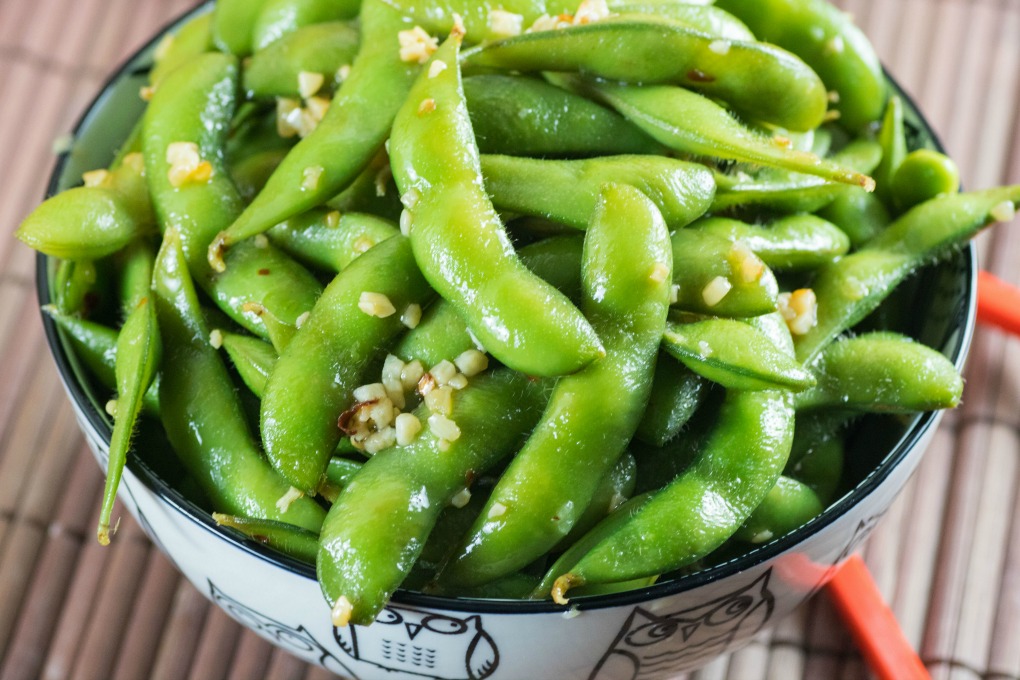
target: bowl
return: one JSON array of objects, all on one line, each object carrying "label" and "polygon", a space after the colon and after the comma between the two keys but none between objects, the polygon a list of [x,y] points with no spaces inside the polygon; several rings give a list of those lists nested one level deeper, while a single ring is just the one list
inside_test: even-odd
[{"label": "bowl", "polygon": [[[296,656],[350,678],[434,678],[446,680],[497,678],[611,679],[664,677],[698,667],[747,643],[757,632],[781,619],[818,591],[878,523],[918,464],[941,419],[941,413],[926,413],[907,418],[866,416],[849,437],[844,493],[820,515],[790,534],[761,545],[733,559],[641,589],[610,595],[574,598],[569,609],[547,602],[437,597],[399,589],[373,626],[333,628],[312,567],[218,526],[208,514],[173,487],[171,474],[142,454],[129,457],[119,497],[150,538],[196,588],[237,621]],[[976,258],[971,246],[913,276],[896,292],[897,301],[913,311],[900,330],[939,350],[961,370],[974,327]],[[76,125],[72,150],[60,156],[49,185],[49,195],[76,184],[83,171],[104,166],[143,109],[139,96],[158,40],[195,14],[210,10],[209,2],[174,22],[131,58],[113,75]],[[52,320],[43,315],[47,340],[81,429],[101,466],[105,467],[112,425],[103,408],[106,396],[94,386]],[[890,80],[904,100],[911,148],[942,148],[910,99]],[[37,265],[37,287],[41,305],[50,302],[54,263],[40,254]]]}]

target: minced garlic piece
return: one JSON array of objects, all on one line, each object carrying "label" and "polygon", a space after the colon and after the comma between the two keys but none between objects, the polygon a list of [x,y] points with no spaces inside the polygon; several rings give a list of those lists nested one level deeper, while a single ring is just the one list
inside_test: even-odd
[{"label": "minced garlic piece", "polygon": [[764,263],[746,244],[741,241],[737,241],[732,246],[730,252],[730,259],[737,271],[741,280],[745,283],[750,283],[759,280],[764,273],[766,268]]},{"label": "minced garlic piece", "polygon": [[813,289],[797,289],[791,293],[780,294],[778,300],[778,308],[792,335],[806,335],[817,323],[817,299]]},{"label": "minced garlic piece", "polygon": [[325,76],[321,73],[302,71],[297,75],[298,83],[298,90],[301,97],[307,99],[319,92],[325,82]]},{"label": "minced garlic piece", "polygon": [[353,251],[359,254],[363,254],[373,247],[375,243],[372,239],[366,236],[362,235],[352,244]]},{"label": "minced garlic piece", "polygon": [[310,311],[306,311],[300,315],[295,319],[295,328],[300,329],[308,319],[310,316]]},{"label": "minced garlic piece", "polygon": [[139,96],[143,101],[147,102],[151,101],[155,93],[155,87],[150,85],[140,87],[139,92]]},{"label": "minced garlic piece", "polygon": [[470,349],[465,351],[454,359],[454,364],[461,373],[468,377],[472,377],[484,371],[488,366],[488,359],[485,354],[475,349]]},{"label": "minced garlic piece", "polygon": [[438,47],[438,38],[431,36],[418,25],[411,29],[398,32],[398,39],[400,47],[399,54],[401,60],[405,62],[416,62],[420,64],[425,64]]},{"label": "minced garlic piece", "polygon": [[679,300],[680,287],[679,284],[673,284],[670,289],[669,304],[676,304]]},{"label": "minced garlic piece", "polygon": [[144,176],[144,156],[139,152],[133,152],[124,156],[122,160],[122,165],[130,168],[139,174]]},{"label": "minced garlic piece", "polygon": [[303,178],[301,186],[303,190],[311,191],[315,191],[318,187],[320,179],[324,171],[324,167],[320,165],[305,167],[302,173]]},{"label": "minced garlic piece", "polygon": [[224,337],[222,331],[218,329],[213,329],[210,333],[209,338],[209,342],[210,346],[217,350],[221,348],[223,344]]},{"label": "minced garlic piece", "polygon": [[388,397],[384,383],[373,383],[360,386],[353,391],[353,398],[358,402],[370,402],[379,401]]},{"label": "minced garlic piece", "polygon": [[331,105],[331,100],[325,97],[319,96],[312,96],[305,101],[305,109],[309,117],[317,125],[325,116]]},{"label": "minced garlic piece", "polygon": [[253,243],[256,247],[260,249],[264,249],[268,248],[269,244],[269,239],[263,234],[257,234],[253,239]]},{"label": "minced garlic piece", "polygon": [[432,413],[428,419],[428,423],[432,431],[439,439],[451,442],[456,441],[461,435],[461,431],[454,421],[440,413]]},{"label": "minced garlic piece", "polygon": [[574,15],[573,21],[574,25],[583,25],[599,21],[606,18],[610,15],[606,0],[583,0]]},{"label": "minced garlic piece", "polygon": [[448,360],[444,359],[430,369],[430,372],[433,376],[439,385],[446,385],[449,381],[457,372],[456,366]]},{"label": "minced garlic piece", "polygon": [[167,56],[170,51],[175,39],[175,35],[171,34],[167,34],[157,45],[153,53],[153,58],[155,62],[161,61]]},{"label": "minced garlic piece", "polygon": [[467,376],[461,373],[458,373],[452,378],[448,381],[448,386],[456,390],[460,390],[465,388],[468,384]]},{"label": "minced garlic piece", "polygon": [[292,486],[291,486],[286,493],[277,500],[276,507],[281,513],[286,513],[294,502],[304,495],[300,490]]},{"label": "minced garlic piece", "polygon": [[711,281],[705,287],[702,291],[702,297],[705,303],[708,307],[712,307],[716,305],[726,296],[733,286],[731,282],[726,278],[722,276],[717,276]]},{"label": "minced garlic piece", "polygon": [[466,34],[466,30],[461,15],[457,13],[453,13],[453,25],[451,28],[449,35],[451,38],[464,37]]},{"label": "minced garlic piece", "polygon": [[422,311],[421,306],[415,303],[411,303],[403,312],[400,319],[402,324],[410,329],[416,328],[420,322],[422,315]]},{"label": "minced garlic piece", "polygon": [[389,181],[392,177],[392,169],[388,162],[377,173],[374,180],[376,196],[381,198],[386,196]]},{"label": "minced garlic piece", "polygon": [[523,29],[523,15],[514,13],[499,9],[491,9],[489,12],[488,23],[490,31],[494,37],[502,38],[515,36],[521,34]]},{"label": "minced garlic piece", "polygon": [[349,599],[344,596],[340,596],[334,605],[331,610],[331,621],[333,625],[338,628],[346,627],[349,623],[353,610],[353,606]]},{"label": "minced garlic piece", "polygon": [[729,53],[731,45],[730,41],[721,39],[717,39],[708,44],[708,49],[714,53],[721,55],[725,55]]},{"label": "minced garlic piece", "polygon": [[442,60],[437,59],[431,63],[428,72],[428,78],[432,79],[436,77],[448,68],[447,63]]},{"label": "minced garlic piece", "polygon": [[360,310],[368,315],[380,318],[386,318],[397,312],[389,298],[384,294],[367,291],[363,291],[360,296],[358,305]]},{"label": "minced garlic piece", "polygon": [[290,138],[298,135],[298,128],[294,125],[295,119],[293,115],[296,110],[298,114],[295,121],[300,123],[300,112],[301,106],[299,101],[293,98],[277,98],[276,114],[277,132],[281,138]]},{"label": "minced garlic piece", "polygon": [[436,110],[436,101],[432,98],[425,98],[420,104],[417,110],[417,114],[420,116],[425,114],[430,113]]},{"label": "minced garlic piece", "polygon": [[409,210],[413,209],[417,205],[421,198],[420,192],[412,188],[400,196],[401,203],[404,207]]},{"label": "minced garlic piece", "polygon": [[401,371],[400,378],[405,390],[410,390],[416,387],[424,374],[424,368],[422,363],[416,359],[405,364]]},{"label": "minced garlic piece", "polygon": [[384,427],[384,428],[368,436],[364,443],[365,451],[370,454],[373,454],[393,446],[396,442],[396,431],[394,427]]},{"label": "minced garlic piece", "polygon": [[492,504],[487,515],[487,519],[492,519],[500,517],[504,515],[507,509],[505,505],[501,503],[497,502]]},{"label": "minced garlic piece", "polygon": [[106,402],[104,408],[106,413],[112,417],[116,418],[118,410],[118,403],[116,399],[111,399]]},{"label": "minced garlic piece", "polygon": [[650,280],[655,283],[661,283],[666,280],[670,273],[670,266],[664,263],[658,262],[653,267],[649,277]]},{"label": "minced garlic piece", "polygon": [[826,42],[824,49],[827,54],[836,55],[843,53],[845,49],[845,44],[842,36],[836,35]]},{"label": "minced garlic piece", "polygon": [[1012,221],[1016,214],[1015,204],[1011,201],[1007,200],[993,206],[988,215],[997,222],[1003,223]]},{"label": "minced garlic piece", "polygon": [[109,184],[110,172],[104,169],[98,169],[96,170],[88,171],[82,174],[82,179],[85,187],[93,188],[96,187],[100,187]]},{"label": "minced garlic piece", "polygon": [[410,212],[406,209],[403,209],[400,215],[399,222],[399,227],[402,235],[409,236],[412,224],[412,217]]},{"label": "minced garlic piece", "polygon": [[410,413],[402,413],[396,417],[395,424],[396,442],[398,446],[407,446],[413,442],[417,437],[422,428],[421,423],[417,417]]},{"label": "minced garlic piece", "polygon": [[351,64],[344,64],[339,67],[336,73],[335,77],[337,82],[340,83],[344,82],[350,75],[351,69]]},{"label": "minced garlic piece", "polygon": [[554,16],[543,14],[534,22],[527,32],[539,32],[553,30],[567,27],[573,25],[574,17],[569,14],[562,14]]},{"label": "minced garlic piece", "polygon": [[438,413],[449,416],[452,412],[453,402],[453,390],[448,384],[429,391],[425,396],[424,401],[427,407],[435,413]]},{"label": "minced garlic piece", "polygon": [[325,219],[326,226],[329,228],[334,229],[338,227],[341,219],[341,215],[339,211],[334,210],[326,214]]},{"label": "minced garlic piece", "polygon": [[472,495],[469,489],[466,486],[451,498],[450,505],[458,509],[466,506],[470,500]]},{"label": "minced garlic piece", "polygon": [[189,183],[205,183],[212,177],[213,169],[210,163],[200,158],[198,145],[193,142],[174,142],[168,145],[165,158],[170,167],[168,171],[168,178],[173,188],[179,188]]}]

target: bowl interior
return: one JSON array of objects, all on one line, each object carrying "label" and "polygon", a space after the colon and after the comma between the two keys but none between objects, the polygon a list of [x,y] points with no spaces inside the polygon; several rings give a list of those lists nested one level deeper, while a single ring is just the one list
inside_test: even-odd
[{"label": "bowl interior", "polygon": [[[773,558],[824,527],[875,489],[933,423],[936,415],[929,412],[911,417],[873,416],[862,418],[848,437],[846,457],[847,465],[839,498],[820,515],[796,531],[725,562],[688,574],[664,578],[651,587],[614,595],[576,599],[580,608],[596,608],[641,601],[686,590]],[[969,246],[909,277],[865,324],[881,319],[883,327],[902,332],[942,352],[961,370],[974,326],[976,263],[974,247]],[[138,91],[145,84],[155,45],[164,32],[174,30],[193,14],[210,10],[208,2],[172,23],[130,59],[110,79],[76,125],[72,150],[60,156],[50,180],[48,195],[76,185],[84,171],[106,166],[145,108]],[[216,527],[206,510],[179,490],[183,472],[176,464],[158,424],[151,423],[140,433],[136,446],[137,454],[129,457],[128,468],[151,489],[192,520],[207,525],[239,547],[314,580],[314,568]],[[43,320],[49,344],[70,396],[108,443],[113,426],[103,407],[109,395],[93,381],[60,330],[44,315]],[[544,602],[484,601],[434,597],[399,590],[393,600],[406,603],[465,610],[530,611],[551,609],[553,605]],[[890,79],[893,89],[904,99],[906,124],[911,149],[925,147],[942,150],[938,140],[910,98]],[[37,266],[37,289],[41,305],[50,302],[55,261],[39,254]]]}]

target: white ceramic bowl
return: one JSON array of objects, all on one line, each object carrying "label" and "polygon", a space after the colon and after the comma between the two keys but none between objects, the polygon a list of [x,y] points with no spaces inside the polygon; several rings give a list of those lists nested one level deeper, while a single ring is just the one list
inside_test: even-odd
[{"label": "white ceramic bowl", "polygon": [[[822,586],[875,526],[916,467],[941,417],[928,412],[908,420],[868,417],[850,438],[847,462],[848,492],[806,526],[723,564],[623,594],[574,599],[570,610],[549,603],[442,598],[399,590],[374,625],[334,629],[312,568],[216,525],[209,515],[169,485],[153,467],[132,455],[122,481],[121,498],[152,540],[200,591],[240,622],[292,654],[351,678],[433,678],[445,680],[516,679],[598,680],[666,677],[701,665],[746,643],[754,634],[788,614]],[[972,247],[907,281],[902,291],[915,315],[905,331],[941,351],[961,369],[973,328],[976,263]],[[143,109],[139,96],[157,37],[114,75],[77,125],[73,150],[60,158],[51,180],[50,194],[76,184],[83,171],[104,165]],[[92,385],[53,323],[44,316],[47,338],[81,428],[104,470],[112,426],[102,407],[106,397]],[[929,128],[908,100],[907,120],[913,146],[938,146]],[[49,303],[52,263],[40,255],[37,274],[40,303]]]}]

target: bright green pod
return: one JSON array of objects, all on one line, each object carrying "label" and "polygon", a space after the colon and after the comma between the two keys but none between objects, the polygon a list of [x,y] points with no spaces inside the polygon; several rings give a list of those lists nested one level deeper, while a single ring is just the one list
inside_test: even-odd
[{"label": "bright green pod", "polygon": [[826,87],[839,95],[833,106],[840,114],[840,123],[855,132],[881,117],[888,90],[880,61],[867,37],[840,8],[824,0],[717,0],[716,6],[733,14],[746,23],[759,40],[775,44],[797,54],[820,76]]},{"label": "bright green pod", "polygon": [[874,189],[874,182],[870,177],[851,168],[844,167],[811,153],[793,148],[789,138],[765,135],[751,130],[739,122],[725,109],[707,97],[684,88],[665,85],[621,85],[600,82],[583,88],[593,92],[654,139],[666,146],[681,153],[757,164],[820,177],[827,180],[859,186],[869,190]]},{"label": "bright green pod", "polygon": [[691,28],[722,39],[750,42],[755,40],[754,34],[745,24],[730,13],[710,5],[702,5],[679,2],[664,3],[660,2],[626,2],[612,5],[612,11],[622,15],[635,14],[653,15],[683,24]]},{"label": "bright green pod", "polygon": [[[249,98],[285,97],[294,98],[307,98],[320,92],[328,93],[337,82],[337,72],[342,66],[351,64],[358,51],[360,38],[358,30],[350,22],[332,21],[302,27],[259,50],[247,61],[242,78],[242,86]],[[323,81],[320,88],[310,94],[301,91],[301,73],[322,75]]]},{"label": "bright green pod", "polygon": [[455,395],[449,417],[460,433],[454,440],[441,439],[438,433],[441,414],[431,414],[424,404],[414,413],[425,426],[414,442],[382,450],[368,460],[330,509],[322,529],[317,564],[318,579],[325,598],[333,608],[333,625],[340,627],[351,623],[369,625],[408,574],[442,511],[476,474],[482,474],[516,449],[537,418],[544,400],[544,388],[514,371],[502,370],[473,377],[469,385]]},{"label": "bright green pod", "polygon": [[497,209],[542,217],[579,229],[587,229],[599,199],[600,188],[611,182],[630,185],[639,189],[655,203],[670,229],[682,228],[706,212],[714,195],[715,186],[711,173],[704,166],[663,157],[625,155],[579,160],[543,160],[501,155],[482,155],[481,166],[486,189]]},{"label": "bright green pod", "polygon": [[[529,28],[543,15],[556,16],[565,13],[570,13],[577,9],[578,3],[573,0],[500,0],[493,2],[486,0],[387,0],[393,7],[432,34],[445,35],[454,30],[455,18],[459,17],[466,32],[466,39],[476,43],[503,38]],[[494,21],[493,13],[501,11],[508,14],[509,23]],[[512,15],[520,16],[518,25]]]},{"label": "bright green pod", "polygon": [[245,517],[214,512],[212,516],[218,525],[235,529],[249,538],[307,564],[314,564],[318,547],[318,533],[283,522]]},{"label": "bright green pod", "polygon": [[818,216],[834,224],[846,234],[853,248],[858,248],[881,232],[892,220],[889,211],[876,193],[870,193],[854,187],[845,187],[829,204],[818,211]]},{"label": "bright green pod", "polygon": [[354,181],[378,154],[390,132],[396,112],[405,101],[410,87],[420,68],[419,64],[401,60],[396,35],[402,30],[411,30],[405,18],[381,0],[366,0],[360,17],[361,39],[359,52],[343,85],[334,97],[326,115],[316,128],[293,148],[252,202],[210,245],[208,256],[211,264],[220,269],[224,250],[281,222],[325,203]]},{"label": "bright green pod", "polygon": [[249,154],[230,164],[231,177],[241,197],[246,204],[250,203],[254,198],[264,187],[269,178],[289,151],[288,147],[267,149]]},{"label": "bright green pod", "polygon": [[150,297],[151,291],[151,285],[155,252],[151,244],[146,240],[140,240],[127,247],[118,263],[119,283],[119,297],[122,313],[125,318],[131,314],[144,298]]},{"label": "bright green pod", "polygon": [[423,305],[431,298],[432,292],[417,269],[407,238],[394,237],[378,245],[356,260],[330,283],[277,361],[263,395],[261,413],[261,435],[266,454],[272,464],[292,485],[310,495],[314,494],[322,482],[329,460],[341,437],[338,418],[353,402],[353,394],[370,362],[381,358],[382,348],[405,327],[401,320],[404,311],[411,304]]},{"label": "bright green pod", "polygon": [[819,409],[823,408],[882,413],[910,413],[957,407],[962,394],[963,381],[952,362],[940,353],[905,336],[888,332],[874,332],[830,343],[810,366],[817,380],[816,387],[799,394],[796,399],[797,410]]},{"label": "bright green pod", "polygon": [[216,511],[256,518],[283,521],[314,532],[320,528],[325,513],[312,498],[300,497],[287,504],[279,501],[291,495],[292,487],[267,463],[249,429],[243,408],[225,366],[209,342],[209,331],[205,324],[176,229],[167,229],[156,263],[153,286],[159,325],[163,340],[163,360],[160,385],[161,418],[169,440],[187,470],[212,502]]},{"label": "bright green pod", "polygon": [[481,154],[503,154],[549,158],[658,153],[663,147],[618,114],[596,103],[538,79],[524,77],[492,74],[468,77],[462,82],[473,129]]},{"label": "bright green pod", "polygon": [[151,385],[160,366],[162,347],[154,305],[151,299],[143,297],[127,318],[119,332],[116,347],[115,377],[117,388],[114,416],[114,425],[108,450],[106,479],[97,530],[97,539],[102,546],[110,543],[110,519],[137,421],[144,405],[144,395]]},{"label": "bright green pod", "polygon": [[256,20],[266,0],[217,0],[213,9],[212,28],[212,41],[220,51],[231,53],[239,57],[246,57],[253,52],[253,36]]},{"label": "bright green pod", "polygon": [[791,355],[780,350],[765,334],[748,324],[729,319],[714,318],[685,324],[669,323],[663,335],[662,346],[669,353],[699,375],[728,389],[745,390],[759,390],[783,388],[799,391],[815,385],[814,377],[794,360]]},{"label": "bright green pod", "polygon": [[141,234],[140,225],[117,191],[98,187],[77,187],[59,193],[46,200],[24,219],[14,235],[29,247],[52,257],[80,260],[94,260],[108,256],[122,249]]},{"label": "bright green pod", "polygon": [[170,73],[196,56],[214,49],[212,38],[212,14],[204,13],[188,21],[174,34],[166,36],[156,50],[154,65],[149,74],[149,81],[152,86],[157,88]]},{"label": "bright green pod", "polygon": [[606,356],[578,372],[558,379],[541,420],[501,477],[474,526],[466,536],[459,552],[442,573],[440,581],[475,586],[517,571],[561,542],[589,507],[603,477],[615,466],[636,431],[649,397],[656,358],[667,315],[671,277],[671,249],[665,223],[652,202],[633,186],[610,184],[602,192],[584,242],[581,306],[606,346]]},{"label": "bright green pod", "polygon": [[[482,346],[505,365],[530,375],[548,376],[572,373],[605,353],[599,339],[584,315],[559,291],[530,272],[520,261],[483,186],[481,168],[464,98],[458,58],[461,35],[456,33],[441,46],[412,89],[394,122],[390,146],[393,173],[407,209],[401,221],[409,235],[418,267],[437,292],[456,308]],[[447,68],[434,68],[442,62]]]},{"label": "bright green pod", "polygon": [[710,233],[734,242],[741,242],[773,270],[793,270],[812,269],[832,261],[847,253],[851,241],[841,229],[821,218],[808,214],[797,214],[774,220],[764,225],[752,224],[732,219],[717,217],[704,218],[694,223],[691,228]]},{"label": "bright green pod", "polygon": [[265,0],[254,23],[252,41],[256,53],[273,43],[305,26],[328,22],[353,19],[358,15],[362,0]]},{"label": "bright green pod", "polygon": [[395,223],[399,220],[403,208],[391,173],[388,154],[383,148],[352,182],[338,194],[325,203],[328,207],[338,210],[343,214],[353,212],[370,214]]},{"label": "bright green pod", "polygon": [[636,437],[642,441],[657,447],[663,446],[675,437],[690,420],[702,402],[706,392],[707,383],[703,378],[689,369],[666,352],[661,351],[658,356],[648,404],[636,431]]},{"label": "bright green pod", "polygon": [[327,209],[314,209],[308,212],[285,221],[269,230],[266,234],[273,243],[296,259],[319,269],[336,273],[344,269],[370,248],[383,241],[399,234],[397,227],[388,221],[364,213],[343,213]]},{"label": "bright green pod", "polygon": [[736,539],[752,544],[761,544],[781,537],[804,525],[823,511],[824,507],[818,496],[808,485],[786,476],[781,476],[756,509],[734,535]]},{"label": "bright green pod", "polygon": [[690,229],[678,229],[671,234],[673,248],[674,282],[677,287],[674,307],[684,311],[728,317],[750,317],[775,312],[778,302],[778,285],[774,275],[757,256],[745,247],[714,235]]},{"label": "bright green pod", "polygon": [[851,418],[843,411],[812,411],[798,414],[795,429],[794,444],[784,474],[808,486],[826,507],[832,500],[840,487],[843,477],[845,453],[844,436],[846,422]]},{"label": "bright green pod", "polygon": [[226,331],[219,331],[223,349],[226,351],[243,382],[255,396],[261,399],[265,392],[266,385],[278,358],[278,354],[273,346],[260,338],[242,335]]},{"label": "bright green pod", "polygon": [[636,460],[628,450],[620,458],[615,466],[604,476],[593,494],[592,499],[569,533],[564,537],[553,551],[558,553],[558,547],[570,547],[603,519],[625,502],[633,495],[636,482]]},{"label": "bright green pod", "polygon": [[892,199],[897,208],[902,211],[941,195],[958,193],[960,186],[959,170],[954,161],[944,154],[930,149],[918,149],[908,154],[893,174],[890,187]]},{"label": "bright green pod", "polygon": [[886,203],[892,203],[892,192],[891,181],[898,168],[908,153],[908,147],[905,131],[903,107],[903,103],[900,97],[895,95],[889,98],[878,135],[877,140],[882,149],[882,156],[881,161],[875,171],[875,178],[877,183],[876,192],[879,198]]},{"label": "bright green pod", "polygon": [[826,88],[816,74],[798,58],[781,48],[757,42],[725,41],[665,19],[632,17],[612,17],[591,23],[554,30],[532,32],[490,43],[465,56],[465,64],[474,67],[489,67],[526,71],[553,71],[576,72],[615,81],[646,84],[667,83],[692,88],[710,97],[725,101],[741,116],[770,123],[796,131],[812,129],[822,124],[827,105]]}]

